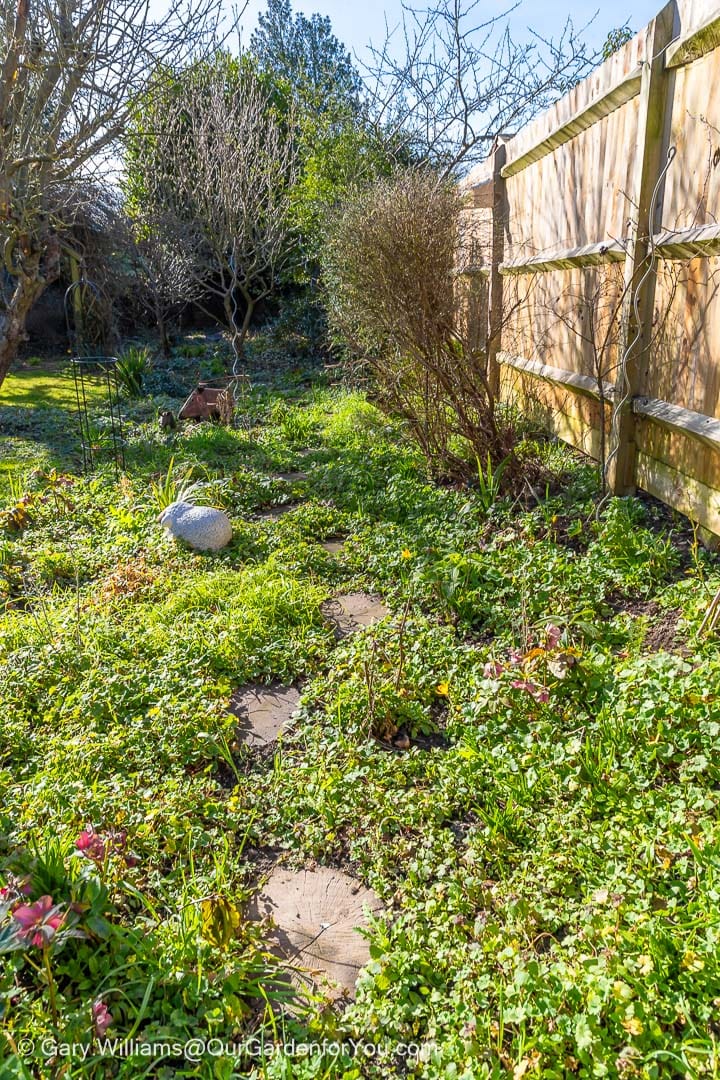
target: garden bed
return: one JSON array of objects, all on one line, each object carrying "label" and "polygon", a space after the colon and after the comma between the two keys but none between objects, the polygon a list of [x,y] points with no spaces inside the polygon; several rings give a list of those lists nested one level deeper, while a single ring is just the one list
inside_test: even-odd
[{"label": "garden bed", "polygon": [[[720,915],[715,881],[720,867],[720,661],[715,640],[697,634],[710,597],[720,583],[720,563],[650,504],[611,500],[595,522],[596,476],[593,466],[555,443],[534,448],[547,493],[527,507],[500,496],[488,507],[469,489],[448,490],[430,483],[417,450],[360,396],[341,389],[251,392],[248,430],[188,425],[167,438],[155,419],[166,398],[128,405],[127,475],[116,482],[108,461],[86,480],[78,477],[70,414],[33,408],[25,382],[11,402],[16,429],[0,441],[0,686],[2,842],[0,873],[8,890],[3,926],[13,928],[14,912],[49,895],[64,921],[47,931],[47,950],[29,940],[0,958],[5,1075],[50,1077],[60,1064],[36,1048],[59,1037],[88,1047],[72,1076],[138,1075],[139,1061],[102,1058],[100,1033],[153,1045],[214,1037],[237,1044],[255,1035],[254,1049],[189,1062],[177,1048],[161,1055],[158,1075],[339,1077],[639,1076],[716,1074]],[[273,874],[301,875],[336,866],[379,902],[366,927],[370,955],[351,994],[282,1002],[299,991],[282,978],[271,931],[252,915],[260,852],[271,851]],[[223,507],[233,523],[233,541],[217,555],[200,555],[173,543],[157,525],[158,499],[183,480],[195,482],[193,498]],[[245,741],[230,707],[239,688],[302,687],[298,712],[261,754]],[[340,640],[322,612],[334,596],[381,596],[384,608]],[[267,1048],[292,1036],[299,1042],[340,1041],[322,1060]],[[289,514],[262,514],[288,497],[286,477],[302,473],[302,489]],[[26,519],[13,529],[7,515],[27,495]]]}]

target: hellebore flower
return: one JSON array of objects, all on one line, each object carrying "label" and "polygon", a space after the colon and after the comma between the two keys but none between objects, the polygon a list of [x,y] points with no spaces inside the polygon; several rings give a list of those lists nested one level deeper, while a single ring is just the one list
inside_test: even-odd
[{"label": "hellebore flower", "polygon": [[122,855],[126,866],[131,867],[137,866],[141,860],[131,852],[127,852],[127,834],[125,830],[110,830],[102,834],[98,833],[92,825],[80,833],[76,841],[76,849],[82,854],[96,863],[103,863],[107,855]]},{"label": "hellebore flower", "polygon": [[113,1018],[104,1002],[100,998],[93,1003],[92,1009],[93,1025],[95,1034],[99,1038],[103,1038],[113,1022]]},{"label": "hellebore flower", "polygon": [[7,901],[11,901],[22,896],[29,896],[32,891],[32,885],[29,877],[19,878],[11,874],[6,878],[6,884],[0,888],[0,902]]},{"label": "hellebore flower", "polygon": [[490,679],[496,679],[504,672],[504,667],[499,661],[488,661],[484,666],[484,677]]},{"label": "hellebore flower", "polygon": [[548,624],[545,629],[546,637],[546,648],[549,650],[556,648],[562,636],[562,630],[554,624]]},{"label": "hellebore flower", "polygon": [[87,829],[82,831],[79,835],[76,841],[76,847],[81,853],[94,860],[101,861],[105,858],[105,843],[101,836],[91,826]]},{"label": "hellebore flower", "polygon": [[515,689],[523,690],[531,695],[539,702],[544,703],[549,700],[549,693],[547,689],[539,686],[531,680],[523,680],[519,679],[513,681],[511,685]]},{"label": "hellebore flower", "polygon": [[19,937],[33,945],[39,948],[45,948],[51,942],[64,920],[64,916],[53,902],[52,897],[45,895],[31,905],[19,905],[12,913],[12,917],[20,924]]}]

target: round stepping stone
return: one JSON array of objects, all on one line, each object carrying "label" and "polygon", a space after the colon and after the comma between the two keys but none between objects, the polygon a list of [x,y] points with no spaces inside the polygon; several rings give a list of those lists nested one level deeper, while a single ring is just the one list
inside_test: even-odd
[{"label": "round stepping stone", "polygon": [[229,709],[239,720],[239,740],[249,746],[266,746],[275,740],[297,710],[301,693],[294,687],[290,686],[274,685],[276,686],[248,686],[237,691],[231,699]]},{"label": "round stepping stone", "polygon": [[275,478],[284,481],[288,483],[292,483],[307,480],[308,478],[308,473],[301,471],[290,471],[288,472],[283,472],[275,474]]},{"label": "round stepping stone", "polygon": [[271,917],[275,926],[269,942],[272,951],[281,958],[311,974],[314,980],[333,996],[352,994],[360,970],[370,959],[369,942],[359,931],[367,926],[366,908],[374,914],[382,911],[382,904],[375,893],[350,876],[340,871],[319,867],[315,870],[297,872],[275,867],[267,883],[251,901],[250,912],[253,918]]},{"label": "round stepping stone", "polygon": [[298,503],[293,503],[289,504],[282,504],[275,506],[268,510],[263,512],[258,515],[258,520],[263,521],[276,521],[291,511],[297,508]]},{"label": "round stepping stone", "polygon": [[321,543],[321,547],[327,552],[332,555],[340,554],[344,549],[345,545],[344,541],[340,539],[329,539]]},{"label": "round stepping stone", "polygon": [[390,613],[388,608],[374,596],[361,592],[340,595],[324,603],[321,608],[323,615],[333,624],[337,636],[341,638],[348,636],[384,618]]}]

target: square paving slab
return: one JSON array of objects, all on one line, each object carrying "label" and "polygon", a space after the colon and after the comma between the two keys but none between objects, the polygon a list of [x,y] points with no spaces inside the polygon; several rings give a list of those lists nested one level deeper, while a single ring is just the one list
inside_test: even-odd
[{"label": "square paving slab", "polygon": [[335,538],[333,539],[329,539],[321,542],[321,547],[327,552],[332,555],[336,555],[342,553],[345,547],[345,542],[341,539]]},{"label": "square paving slab", "polygon": [[290,503],[288,504],[279,504],[265,511],[260,512],[258,516],[258,520],[263,521],[274,521],[278,520],[286,514],[295,509],[302,504],[296,503]]},{"label": "square paving slab", "polygon": [[308,479],[308,473],[301,471],[289,471],[287,472],[282,472],[275,474],[275,478],[288,483],[300,482]]}]

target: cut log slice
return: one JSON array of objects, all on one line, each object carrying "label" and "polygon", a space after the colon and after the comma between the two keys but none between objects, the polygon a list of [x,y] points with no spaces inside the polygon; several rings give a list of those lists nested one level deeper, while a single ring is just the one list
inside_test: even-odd
[{"label": "cut log slice", "polygon": [[372,625],[390,614],[389,610],[378,598],[362,592],[343,594],[325,602],[321,609],[323,614],[333,625],[338,638],[346,637],[364,628]]},{"label": "cut log slice", "polygon": [[297,710],[301,693],[294,687],[290,686],[274,685],[276,686],[249,686],[236,691],[230,702],[229,711],[239,718],[239,740],[249,746],[265,746],[275,741],[282,730],[289,722]]},{"label": "cut log slice", "polygon": [[366,910],[375,915],[382,910],[382,904],[374,892],[343,872],[321,867],[315,870],[295,872],[276,867],[265,885],[252,901],[250,913],[253,918],[271,918],[274,926],[270,941],[272,951],[299,971],[295,978],[302,982],[302,975],[310,976],[317,986],[334,997],[352,995],[359,971],[370,959],[369,942],[360,931],[368,925]]}]

